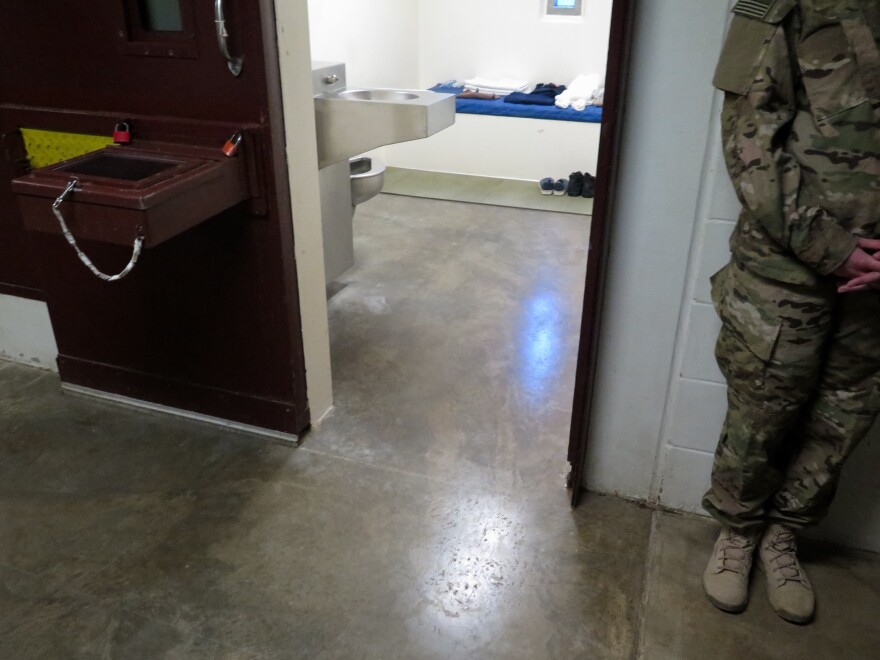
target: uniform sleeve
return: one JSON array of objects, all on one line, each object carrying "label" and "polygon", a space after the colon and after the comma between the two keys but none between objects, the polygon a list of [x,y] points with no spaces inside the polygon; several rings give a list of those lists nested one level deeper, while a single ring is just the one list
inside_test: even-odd
[{"label": "uniform sleeve", "polygon": [[746,92],[740,93],[730,91],[726,94],[722,116],[722,133],[726,163],[739,199],[771,239],[794,254],[798,259],[822,275],[831,274],[845,263],[857,246],[857,239],[821,207],[799,205],[800,192],[803,181],[801,166],[784,146],[797,110],[797,88],[799,77],[796,61],[783,24],[766,33],[759,66],[753,68],[754,76]]}]

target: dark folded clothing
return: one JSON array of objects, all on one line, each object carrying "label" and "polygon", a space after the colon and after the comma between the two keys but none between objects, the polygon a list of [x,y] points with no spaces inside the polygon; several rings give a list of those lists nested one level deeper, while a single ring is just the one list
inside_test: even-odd
[{"label": "dark folded clothing", "polygon": [[540,94],[554,97],[554,98],[566,90],[566,85],[558,85],[551,83],[539,83],[531,93],[534,94]]},{"label": "dark folded clothing", "polygon": [[493,93],[478,92],[468,91],[464,91],[464,92],[457,94],[457,98],[467,99],[488,100],[495,100],[499,96]]},{"label": "dark folded clothing", "polygon": [[567,88],[563,85],[555,85],[551,83],[544,84],[540,82],[531,93],[514,92],[504,97],[504,102],[531,105],[537,105],[550,106],[554,105],[556,96],[562,93]]},{"label": "dark folded clothing", "polygon": [[551,97],[544,95],[538,95],[515,92],[504,97],[504,103],[511,103],[529,105],[537,105],[552,106],[555,102],[555,97]]}]

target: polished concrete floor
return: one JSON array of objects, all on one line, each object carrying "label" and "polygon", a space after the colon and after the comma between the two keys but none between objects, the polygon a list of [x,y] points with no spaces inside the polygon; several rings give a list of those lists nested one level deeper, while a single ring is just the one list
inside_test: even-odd
[{"label": "polished concrete floor", "polygon": [[820,598],[819,619],[809,628],[787,625],[772,614],[756,577],[754,601],[743,616],[722,615],[701,594],[699,577],[715,532],[711,522],[655,511],[615,498],[590,495],[575,512],[567,504],[565,453],[587,228],[579,217],[382,195],[359,209],[356,220],[358,265],[345,276],[330,304],[337,408],[297,449],[188,422],[62,395],[55,375],[0,362],[0,659],[182,658],[524,658],[713,658],[872,658],[880,648],[880,563],[875,557],[816,546],[805,555]]}]

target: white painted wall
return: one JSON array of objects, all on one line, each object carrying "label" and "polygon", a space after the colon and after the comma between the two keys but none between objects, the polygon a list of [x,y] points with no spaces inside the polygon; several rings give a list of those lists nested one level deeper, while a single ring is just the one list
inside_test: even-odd
[{"label": "white painted wall", "polygon": [[356,85],[383,87],[425,87],[449,79],[461,79],[475,75],[515,77],[535,82],[548,81],[567,84],[579,73],[604,73],[612,0],[585,0],[584,17],[576,19],[556,19],[543,17],[544,0],[443,0],[308,0],[312,59],[346,62],[349,82]]},{"label": "white painted wall", "polygon": [[308,0],[311,53],[312,59],[345,63],[349,85],[369,87],[419,88],[419,17],[420,3],[406,0]]},{"label": "white painted wall", "polygon": [[[656,0],[638,4],[628,111],[625,120],[620,186],[613,226],[610,268],[602,331],[593,436],[588,452],[586,484],[590,489],[657,501],[667,507],[701,513],[700,499],[708,487],[712,458],[726,407],[726,388],[713,356],[714,344],[720,324],[710,303],[708,278],[730,258],[726,243],[740,209],[720,155],[719,96],[711,90],[711,78],[727,20],[726,4],[705,3],[701,0]],[[877,428],[847,467],[840,495],[828,518],[815,534],[854,547],[880,551],[880,485],[875,478],[880,465],[880,433]]]},{"label": "white painted wall", "polygon": [[546,18],[542,15],[547,0],[420,0],[420,67],[421,85],[428,86],[450,79],[464,79],[475,75],[518,78],[534,82],[552,82],[566,85],[580,73],[600,73],[604,78],[612,0],[584,0],[584,17],[577,19]]},{"label": "white painted wall", "polygon": [[42,302],[0,294],[0,359],[12,361],[57,372],[56,360],[58,352],[46,304]]}]

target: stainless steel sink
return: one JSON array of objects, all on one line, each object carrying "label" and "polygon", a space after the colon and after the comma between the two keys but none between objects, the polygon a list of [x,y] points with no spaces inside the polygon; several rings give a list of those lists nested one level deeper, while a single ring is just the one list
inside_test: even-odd
[{"label": "stainless steel sink", "polygon": [[403,102],[413,100],[418,98],[418,94],[396,90],[373,89],[375,90],[348,90],[338,93],[338,97],[342,98],[372,101],[380,101]]},{"label": "stainless steel sink", "polygon": [[344,64],[319,63],[313,69],[316,91],[315,101],[319,167],[325,167],[382,146],[429,137],[455,123],[455,99],[453,95],[420,90],[366,89],[348,89],[346,85]]}]

